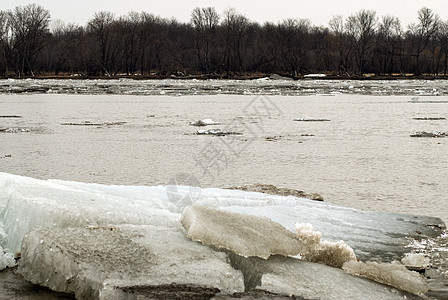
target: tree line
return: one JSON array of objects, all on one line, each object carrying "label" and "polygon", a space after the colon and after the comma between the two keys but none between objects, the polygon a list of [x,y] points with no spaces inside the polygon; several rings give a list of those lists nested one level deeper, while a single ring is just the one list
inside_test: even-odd
[{"label": "tree line", "polygon": [[212,7],[195,8],[192,12],[190,22],[183,23],[173,19],[162,18],[146,12],[131,12],[123,16],[118,16],[106,11],[95,13],[91,20],[83,26],[56,21],[51,23],[50,12],[42,6],[31,4],[24,7],[20,6],[8,11],[0,11],[0,75],[22,77],[40,74],[80,74],[93,76],[125,74],[130,75],[173,75],[204,74],[228,77],[259,73],[267,74],[278,73],[296,77],[311,73],[324,73],[336,75],[360,75],[371,73],[378,75],[405,74],[447,75],[448,63],[448,21],[443,21],[432,9],[422,8],[417,13],[417,22],[404,28],[396,16],[377,16],[374,10],[360,10],[345,19],[341,16],[334,16],[329,22],[327,27],[315,26],[307,19],[286,19],[277,23],[268,22],[261,24],[252,21],[234,9],[229,9],[220,14]]}]

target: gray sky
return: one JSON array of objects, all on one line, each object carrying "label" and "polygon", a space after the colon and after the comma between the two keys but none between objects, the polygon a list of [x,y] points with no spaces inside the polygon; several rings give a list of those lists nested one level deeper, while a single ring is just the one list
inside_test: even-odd
[{"label": "gray sky", "polygon": [[227,0],[223,1],[213,0],[209,1],[201,0],[186,1],[172,0],[119,0],[76,0],[72,1],[52,0],[0,0],[0,10],[6,10],[32,3],[36,3],[50,10],[53,20],[60,19],[68,23],[76,23],[84,26],[96,11],[109,11],[121,16],[131,11],[144,11],[167,18],[174,17],[180,21],[185,22],[189,21],[191,12],[196,7],[214,6],[221,13],[227,8],[232,7],[252,20],[261,23],[268,21],[276,22],[288,18],[309,18],[316,25],[327,25],[332,16],[338,14],[346,17],[362,9],[372,9],[376,11],[378,16],[390,14],[399,17],[404,27],[411,22],[417,22],[417,11],[424,6],[432,9],[444,20],[448,20],[448,0],[372,0],[368,1],[358,0],[340,0],[336,1],[324,0],[259,0],[255,1],[249,0]]}]

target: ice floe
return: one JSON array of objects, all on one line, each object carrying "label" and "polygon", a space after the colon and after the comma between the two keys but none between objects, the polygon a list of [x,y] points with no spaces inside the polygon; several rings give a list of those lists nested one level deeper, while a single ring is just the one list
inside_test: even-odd
[{"label": "ice floe", "polygon": [[202,120],[199,120],[194,122],[190,122],[190,125],[195,126],[201,126],[216,125],[220,125],[221,123],[213,121],[212,119],[206,119]]},{"label": "ice floe", "polygon": [[127,122],[120,121],[112,122],[96,122],[96,123],[89,121],[85,121],[83,122],[73,122],[61,123],[61,125],[66,126],[100,126],[98,127],[105,126],[112,126],[123,125],[127,123]]},{"label": "ice floe", "polygon": [[293,121],[306,122],[327,122],[332,120],[321,118],[296,118],[294,119],[293,120]]},{"label": "ice floe", "polygon": [[8,128],[0,128],[0,134],[1,132],[6,133],[18,133],[31,132],[32,130],[31,128],[23,127],[12,127]]},{"label": "ice floe", "polygon": [[427,120],[431,121],[440,120],[446,120],[446,118],[444,117],[415,117],[412,119],[417,120]]},{"label": "ice floe", "polygon": [[202,130],[197,130],[197,134],[200,135],[213,135],[217,136],[234,135],[241,135],[243,134],[239,132],[229,131],[224,131],[220,129],[214,129],[204,130],[200,129]]},{"label": "ice floe", "polygon": [[412,137],[420,137],[437,138],[443,138],[447,136],[447,133],[438,131],[434,131],[430,132],[420,131],[422,132],[417,132],[414,134],[409,135]]},{"label": "ice floe", "polygon": [[[229,294],[256,289],[271,293],[321,299],[358,299],[360,294],[366,299],[399,299],[410,295],[365,279],[347,274],[341,269],[333,268],[322,263],[339,267],[343,261],[354,262],[353,250],[359,260],[389,263],[403,258],[404,254],[413,250],[409,245],[410,239],[421,240],[439,236],[446,226],[437,218],[378,212],[368,212],[298,197],[213,188],[204,189],[191,201],[179,202],[170,197],[166,186],[113,186],[56,180],[39,180],[0,172],[0,268],[14,265],[14,258],[19,258],[19,272],[29,281],[60,291],[74,293],[78,298],[117,299],[128,299],[134,292],[147,297],[156,290],[186,293],[191,290],[208,294]],[[405,285],[395,284],[400,289],[422,294],[421,277],[414,284],[407,279]],[[314,263],[292,256],[299,252]],[[341,260],[325,260],[321,257],[339,257],[345,257]],[[416,286],[419,290],[412,290],[406,286]],[[188,187],[179,187],[178,191],[188,190]],[[362,276],[367,272],[353,271]]]}]

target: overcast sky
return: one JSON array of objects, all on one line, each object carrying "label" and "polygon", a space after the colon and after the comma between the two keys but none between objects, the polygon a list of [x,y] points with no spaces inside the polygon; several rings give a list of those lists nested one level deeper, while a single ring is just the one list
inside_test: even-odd
[{"label": "overcast sky", "polygon": [[102,11],[109,11],[119,15],[124,15],[131,11],[144,11],[167,18],[173,17],[183,22],[188,22],[193,8],[198,7],[214,6],[220,14],[227,8],[232,7],[252,20],[261,23],[268,21],[276,22],[288,18],[310,18],[313,24],[327,26],[331,17],[338,14],[346,17],[362,9],[372,9],[376,11],[378,16],[390,14],[399,17],[404,27],[411,22],[417,22],[417,11],[424,6],[432,9],[444,20],[448,20],[448,0],[372,0],[368,1],[362,0],[261,0],[254,1],[250,0],[226,0],[222,1],[214,0],[207,1],[203,0],[184,1],[174,0],[123,0],[119,1],[113,0],[37,0],[33,1],[25,0],[0,0],[0,10],[7,10],[32,3],[36,3],[51,11],[52,20],[60,19],[68,23],[76,23],[84,26],[92,17],[95,12]]}]

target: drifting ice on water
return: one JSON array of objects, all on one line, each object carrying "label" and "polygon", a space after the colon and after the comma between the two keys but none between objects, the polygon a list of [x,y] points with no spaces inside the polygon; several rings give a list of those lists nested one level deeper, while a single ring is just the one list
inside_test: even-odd
[{"label": "drifting ice on water", "polygon": [[[182,201],[168,193],[166,186],[112,186],[55,180],[38,180],[0,172],[0,268],[16,265],[13,257],[20,257],[18,270],[29,281],[60,291],[74,293],[77,298],[119,299],[126,298],[129,294],[146,296],[169,285],[169,290],[180,293],[194,290],[201,294],[229,294],[257,289],[272,293],[318,299],[358,299],[360,294],[366,299],[403,299],[406,291],[421,295],[427,291],[426,283],[419,274],[384,263],[401,260],[410,249],[406,247],[411,239],[431,238],[440,235],[444,225],[440,219],[389,213],[367,212],[302,198],[222,189],[202,189],[198,198]],[[378,280],[377,272],[398,272],[394,282]],[[401,288],[403,293],[364,278],[347,274],[341,268],[352,274],[366,277]],[[189,187],[177,187],[178,193],[188,195]],[[329,275],[333,284],[328,284]]]}]

